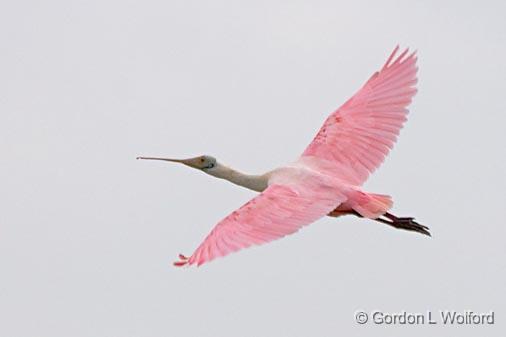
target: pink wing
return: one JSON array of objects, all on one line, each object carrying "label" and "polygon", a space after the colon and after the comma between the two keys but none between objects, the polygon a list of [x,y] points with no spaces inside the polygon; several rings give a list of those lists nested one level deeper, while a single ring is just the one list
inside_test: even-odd
[{"label": "pink wing", "polygon": [[330,170],[332,174],[354,185],[361,185],[368,177],[382,162],[394,144],[406,118],[408,112],[407,108],[416,92],[417,70],[415,53],[408,55],[408,48],[394,60],[395,55],[399,48],[397,45],[382,69],[374,74],[358,92],[342,106],[329,116],[310,145],[306,149],[302,155],[301,160],[310,160],[316,158],[315,162],[319,162]]},{"label": "pink wing", "polygon": [[308,184],[292,186],[274,184],[217,224],[204,241],[188,259],[180,254],[180,261],[173,263],[177,266],[196,264],[200,265],[214,259],[253,245],[260,245],[293,233],[303,226],[311,223],[331,212],[338,205],[345,200],[344,196],[334,189],[326,188],[319,186],[307,186]]}]

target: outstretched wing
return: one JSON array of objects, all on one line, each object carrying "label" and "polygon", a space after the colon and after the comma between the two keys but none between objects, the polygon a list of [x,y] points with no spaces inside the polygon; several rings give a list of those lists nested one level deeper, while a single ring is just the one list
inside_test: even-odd
[{"label": "outstretched wing", "polygon": [[219,222],[206,238],[189,258],[180,254],[180,261],[173,263],[177,266],[196,264],[200,265],[214,259],[253,245],[259,245],[277,239],[295,232],[303,226],[313,222],[329,213],[346,198],[334,189],[318,186],[307,186],[307,184],[294,186],[280,185],[273,184],[257,196]]},{"label": "outstretched wing", "polygon": [[343,105],[328,117],[324,124],[312,142],[303,153],[301,159],[317,162],[321,163],[331,171],[333,175],[355,185],[361,185],[368,177],[383,161],[389,151],[393,146],[406,118],[408,112],[407,108],[416,92],[417,70],[415,53],[408,55],[408,48],[394,60],[399,47],[397,46],[381,70],[375,73],[357,93]]}]

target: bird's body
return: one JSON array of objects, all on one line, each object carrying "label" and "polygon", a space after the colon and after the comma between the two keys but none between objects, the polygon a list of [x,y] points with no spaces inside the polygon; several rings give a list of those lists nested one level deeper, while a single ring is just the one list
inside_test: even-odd
[{"label": "bird's body", "polygon": [[335,217],[350,214],[375,220],[397,228],[409,230],[429,235],[428,228],[415,222],[413,218],[399,218],[387,212],[392,206],[391,196],[364,192],[361,187],[370,174],[380,165],[394,144],[408,112],[407,107],[416,92],[416,57],[414,53],[407,55],[407,49],[394,60],[398,46],[391,55],[382,69],[374,74],[354,96],[329,116],[311,143],[296,161],[261,175],[244,174],[217,162],[214,157],[204,156],[182,160],[147,157],[138,157],[142,159],[155,159],[182,163],[218,178],[225,179],[235,184],[261,193],[218,223],[202,243],[190,257],[181,256],[176,266],[201,264],[249,246],[265,243],[295,232],[303,226],[311,223],[327,215]]}]

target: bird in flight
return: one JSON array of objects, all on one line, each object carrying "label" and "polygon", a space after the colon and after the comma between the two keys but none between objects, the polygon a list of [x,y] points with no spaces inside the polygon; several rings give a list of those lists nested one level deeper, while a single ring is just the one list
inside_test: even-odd
[{"label": "bird in flight", "polygon": [[140,157],[136,159],[157,160],[179,163],[260,193],[255,197],[220,221],[189,258],[181,254],[174,266],[199,265],[248,247],[263,244],[296,232],[301,228],[325,216],[337,217],[345,215],[353,215],[377,221],[396,228],[416,232],[430,236],[429,228],[416,222],[413,217],[398,217],[388,212],[393,203],[389,195],[377,194],[364,191],[361,187],[368,177],[382,162],[393,146],[407,116],[407,108],[416,92],[417,75],[416,52],[408,54],[408,48],[396,56],[399,49],[397,45],[380,71],[375,72],[359,91],[328,117],[314,139],[295,162],[260,175],[245,174],[224,165],[211,156],[205,155],[187,159],[176,159],[152,157]]}]

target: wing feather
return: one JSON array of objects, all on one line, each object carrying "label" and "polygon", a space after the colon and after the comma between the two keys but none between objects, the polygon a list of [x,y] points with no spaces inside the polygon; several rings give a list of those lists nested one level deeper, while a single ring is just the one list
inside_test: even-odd
[{"label": "wing feather", "polygon": [[396,141],[403,124],[407,119],[408,107],[417,91],[415,87],[417,80],[416,52],[408,54],[408,48],[396,57],[399,47],[397,46],[389,57],[381,70],[373,74],[363,87],[349,100],[329,116],[311,143],[302,154],[301,158],[306,162],[324,163],[320,166],[330,169],[330,174],[355,185],[361,185],[376,168],[380,166]]},{"label": "wing feather", "polygon": [[266,190],[229,215],[217,224],[191,256],[174,263],[178,266],[195,264],[200,265],[214,259],[251,246],[266,243],[296,232],[302,227],[313,222],[329,213],[347,198],[335,189],[327,189],[306,184],[291,186],[274,184],[269,186]]}]

